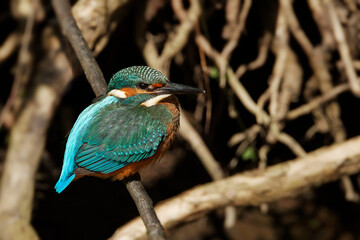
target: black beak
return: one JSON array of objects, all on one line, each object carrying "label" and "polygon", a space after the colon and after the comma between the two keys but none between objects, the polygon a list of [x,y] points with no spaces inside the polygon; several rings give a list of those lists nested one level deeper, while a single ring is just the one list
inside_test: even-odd
[{"label": "black beak", "polygon": [[171,82],[167,82],[167,85],[164,86],[153,91],[153,93],[162,94],[196,94],[205,93],[205,90],[203,90],[196,88],[180,84]]}]

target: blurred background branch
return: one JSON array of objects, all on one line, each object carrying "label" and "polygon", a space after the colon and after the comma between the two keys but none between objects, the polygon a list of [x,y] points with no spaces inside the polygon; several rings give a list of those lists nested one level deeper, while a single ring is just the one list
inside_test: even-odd
[{"label": "blurred background branch", "polygon": [[9,143],[1,176],[0,197],[0,239],[38,239],[37,235],[30,225],[35,185],[35,177],[38,166],[45,147],[47,132],[52,117],[63,93],[67,85],[73,77],[70,68],[66,55],[61,51],[62,45],[53,27],[49,27],[43,30],[42,37],[42,43],[43,51],[46,52],[40,61],[34,77],[34,87],[23,101],[23,106],[20,110],[14,124],[11,129]]},{"label": "blurred background branch", "polygon": [[[256,170],[234,175],[223,180],[198,186],[170,199],[156,207],[159,217],[163,223],[165,228],[169,230],[186,221],[190,221],[214,209],[224,207],[230,205],[242,206],[251,205],[257,205],[274,201],[286,197],[295,196],[306,191],[315,186],[331,181],[345,175],[356,173],[360,171],[360,149],[357,147],[360,143],[360,136],[342,143],[328,147],[321,148],[305,156],[283,163],[270,167],[265,170]],[[120,228],[119,228],[111,238],[112,240],[139,239],[144,239],[146,235],[145,228],[141,227],[140,219],[135,219]],[[312,164],[311,170],[307,167]]]}]

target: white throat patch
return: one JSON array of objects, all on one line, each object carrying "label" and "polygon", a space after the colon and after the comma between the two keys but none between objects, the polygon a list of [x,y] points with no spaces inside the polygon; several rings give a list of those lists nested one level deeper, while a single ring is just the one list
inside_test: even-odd
[{"label": "white throat patch", "polygon": [[172,94],[162,94],[164,95],[159,95],[146,101],[140,104],[147,107],[149,107],[153,106],[157,104],[162,100],[170,96]]},{"label": "white throat patch", "polygon": [[116,96],[114,97],[123,98],[127,98],[126,94],[125,92],[118,89],[114,89],[110,91],[107,95]]}]

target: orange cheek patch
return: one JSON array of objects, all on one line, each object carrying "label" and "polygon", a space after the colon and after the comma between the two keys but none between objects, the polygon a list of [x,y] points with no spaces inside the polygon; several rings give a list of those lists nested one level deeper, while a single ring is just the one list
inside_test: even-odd
[{"label": "orange cheek patch", "polygon": [[159,88],[164,86],[160,83],[155,83],[151,85],[155,88]]},{"label": "orange cheek patch", "polygon": [[122,88],[121,91],[125,92],[126,96],[129,97],[136,95],[136,94],[147,93],[146,91],[137,89],[135,88]]}]

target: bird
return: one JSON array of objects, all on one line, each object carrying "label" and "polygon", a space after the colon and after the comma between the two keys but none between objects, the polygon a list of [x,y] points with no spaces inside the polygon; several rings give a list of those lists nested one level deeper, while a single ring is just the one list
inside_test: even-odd
[{"label": "bird", "polygon": [[198,94],[206,92],[200,89],[172,82],[158,70],[145,66],[133,66],[118,71],[109,81],[107,92],[82,111],[70,132],[66,145],[62,170],[58,181],[55,186],[56,192],[60,193],[72,182],[84,176],[93,176],[105,179],[121,180],[134,174],[151,163],[160,159],[169,147],[179,127],[180,111],[179,102],[175,94]]}]

